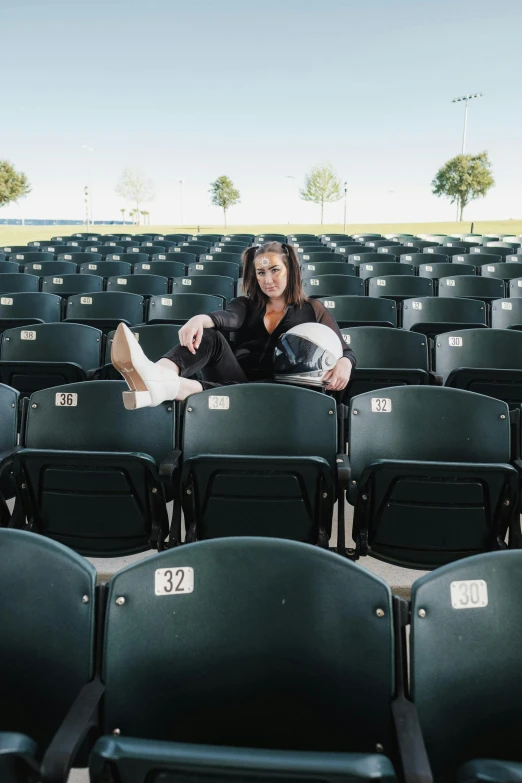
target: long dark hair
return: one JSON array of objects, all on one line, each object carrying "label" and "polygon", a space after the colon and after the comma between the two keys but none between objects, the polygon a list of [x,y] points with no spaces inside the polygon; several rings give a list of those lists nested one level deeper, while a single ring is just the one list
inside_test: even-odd
[{"label": "long dark hair", "polygon": [[266,253],[273,253],[281,256],[287,270],[287,284],[284,294],[286,305],[294,305],[301,307],[307,298],[302,289],[302,279],[298,256],[293,246],[286,243],[270,242],[265,244],[251,247],[244,251],[242,256],[243,268],[242,286],[244,294],[251,298],[256,307],[263,308],[269,300],[268,296],[263,293],[257,281],[254,263],[255,258]]}]

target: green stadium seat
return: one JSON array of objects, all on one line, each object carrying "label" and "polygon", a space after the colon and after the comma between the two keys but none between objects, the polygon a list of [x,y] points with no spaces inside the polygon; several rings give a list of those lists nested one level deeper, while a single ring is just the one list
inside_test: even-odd
[{"label": "green stadium seat", "polygon": [[487,327],[485,302],[471,299],[456,299],[433,297],[422,297],[414,299],[405,300],[402,305],[402,325],[404,329],[421,333],[433,339],[437,334],[458,329]]},{"label": "green stadium seat", "polygon": [[522,298],[511,298],[509,299],[502,299],[494,300],[491,304],[491,324],[492,328],[511,329],[522,330]]},{"label": "green stadium seat", "polygon": [[358,267],[364,264],[369,264],[398,263],[399,259],[398,257],[375,253],[375,252],[366,253],[364,254],[356,253],[348,256],[348,262]]},{"label": "green stadium seat", "polygon": [[469,250],[471,254],[483,255],[495,255],[503,257],[513,254],[513,248],[509,247],[504,247],[496,245],[497,246],[481,246],[473,247]]},{"label": "green stadium seat", "polygon": [[105,261],[113,261],[122,262],[120,261],[127,262],[128,260],[128,256],[124,253],[108,253],[104,258]]},{"label": "green stadium seat", "polygon": [[479,267],[480,271],[482,277],[494,278],[502,280],[506,283],[505,288],[504,295],[509,293],[509,286],[506,284],[517,278],[521,280],[522,270],[522,266],[518,263],[501,262],[496,264],[485,264]]},{"label": "green stadium seat", "polygon": [[66,304],[64,321],[86,324],[102,330],[105,334],[117,328],[119,323],[123,322],[128,326],[143,323],[144,317],[144,298],[136,294],[118,291],[104,291],[85,295],[80,294],[69,297]]},{"label": "green stadium seat", "polygon": [[504,257],[505,262],[514,263],[522,263],[522,255],[518,254],[512,254],[514,255],[509,255]]},{"label": "green stadium seat", "polygon": [[412,247],[408,247],[403,245],[397,244],[389,244],[385,245],[379,245],[377,248],[377,253],[383,253],[389,255],[394,255],[398,257],[405,254],[414,255],[421,252],[418,248]]},{"label": "green stadium seat", "polygon": [[38,292],[39,288],[40,281],[38,276],[30,274],[21,274],[17,273],[11,274],[7,273],[0,276],[0,293]]},{"label": "green stadium seat", "polygon": [[56,255],[56,261],[68,261],[73,263],[79,266],[86,263],[93,264],[99,264],[104,260],[100,254],[93,254],[87,257],[84,253],[66,253],[60,253]]},{"label": "green stadium seat", "polygon": [[167,240],[177,242],[182,242],[187,240],[189,236],[188,234],[167,234],[163,237]]},{"label": "green stadium seat", "polygon": [[[0,530],[0,548],[2,555],[2,566],[0,570],[0,624],[2,628],[0,680],[0,771],[2,783],[25,783],[40,779],[39,767],[52,741],[76,700],[84,703],[104,690],[94,678],[95,622],[96,601],[95,596],[96,570],[89,562],[57,543],[17,530]],[[69,769],[62,769],[64,779]]]},{"label": "green stadium seat", "polygon": [[123,255],[124,251],[124,248],[118,245],[113,244],[109,244],[101,245],[96,243],[87,247],[86,247],[84,252],[87,254],[94,253],[102,255],[102,259],[103,258],[110,254],[119,254]]},{"label": "green stadium seat", "polygon": [[124,276],[132,274],[132,264],[125,261],[101,261],[92,262],[90,258],[88,262],[80,264],[79,271],[81,275],[97,275],[106,278],[114,276]]},{"label": "green stadium seat", "polygon": [[184,242],[179,245],[181,252],[188,252],[196,254],[199,257],[201,254],[210,252],[211,248],[208,243],[188,242]]},{"label": "green stadium seat", "polygon": [[25,253],[9,254],[9,260],[24,265],[33,262],[41,263],[54,260],[54,255],[50,252],[27,252]]},{"label": "green stadium seat", "polygon": [[41,285],[41,291],[56,294],[66,298],[75,294],[86,294],[103,291],[104,285],[103,277],[98,275],[78,274],[68,274],[57,276],[47,276],[42,278]]},{"label": "green stadium seat", "polygon": [[374,253],[374,249],[355,244],[349,245],[340,245],[334,249],[334,253],[344,256],[350,263],[357,263],[357,256],[361,256],[370,253]]},{"label": "green stadium seat", "polygon": [[[142,783],[155,780],[242,781],[367,782],[398,780],[391,760],[397,753],[391,706],[395,689],[393,648],[395,644],[391,590],[381,579],[327,551],[290,541],[235,538],[188,545],[142,561],[117,573],[110,582],[103,653],[105,690],[101,720],[103,736],[97,741],[90,760],[91,783]],[[150,639],[154,639],[156,653],[151,665]],[[172,710],[172,693],[176,694],[176,711]]]},{"label": "green stadium seat", "polygon": [[517,621],[522,570],[522,552],[511,551],[483,554],[451,564],[417,580],[413,585],[411,611],[411,687],[435,781],[458,781],[462,783],[514,783],[522,780],[522,759],[519,733],[521,670],[522,625]]},{"label": "green stadium seat", "polygon": [[[509,281],[509,298],[518,298],[522,297],[522,275],[516,278]],[[1,284],[1,277],[0,279],[0,286]]]},{"label": "green stadium seat", "polygon": [[[125,260],[130,262],[132,264],[146,262],[154,255],[143,252],[141,247],[131,247],[127,249],[125,256]],[[167,255],[166,253],[161,255]]]},{"label": "green stadium seat", "polygon": [[163,482],[160,473],[162,460],[170,459],[176,446],[175,416],[172,402],[131,412],[124,408],[121,394],[128,388],[125,381],[100,381],[77,383],[37,391],[31,395],[24,430],[21,436],[23,448],[14,455],[13,468],[19,494],[28,522],[25,528],[57,540],[87,556],[120,556],[162,547],[168,532],[166,501],[172,498],[170,481]]},{"label": "green stadium seat", "polygon": [[403,246],[408,247],[416,247],[422,251],[426,248],[431,248],[440,247],[439,243],[432,241],[428,240],[424,240],[417,238],[412,238],[414,239],[404,241],[402,242]]},{"label": "green stadium seat", "polygon": [[[205,263],[211,261],[215,261],[221,263],[231,263],[239,267],[242,265],[242,254],[239,252],[236,253],[222,252],[218,255],[214,254],[204,254],[199,257],[199,263]],[[188,265],[195,263],[195,259],[188,261]],[[225,246],[222,250],[226,250]]]},{"label": "green stadium seat", "polygon": [[[7,526],[11,523],[11,513],[8,508],[5,501],[15,496],[16,492],[14,483],[11,476],[11,458],[18,446],[18,431],[19,395],[18,391],[8,385],[0,385],[0,528]],[[4,729],[0,725],[0,732]],[[0,773],[2,769],[0,760]]]},{"label": "green stadium seat", "polygon": [[395,301],[383,299],[372,299],[365,297],[343,295],[345,296],[335,296],[319,299],[322,303],[331,313],[340,327],[365,326],[382,326],[397,327],[397,311]]},{"label": "green stadium seat", "polygon": [[71,323],[45,323],[9,329],[2,333],[0,348],[0,381],[18,390],[22,395],[27,396],[39,389],[87,380],[87,371],[100,366],[102,354],[102,335],[100,331],[88,326]]},{"label": "green stadium seat", "polygon": [[[216,275],[231,278],[236,281],[239,279],[240,268],[239,264],[222,261],[220,256],[219,260],[215,260],[207,261],[200,258],[199,262],[188,264],[188,276],[197,276],[206,275],[214,276]],[[176,275],[172,276],[184,277],[184,271]]]},{"label": "green stadium seat", "polygon": [[261,234],[255,236],[253,244],[261,244],[276,241],[282,243],[286,241],[286,236],[282,234],[272,233],[268,233],[266,234]]},{"label": "green stadium seat", "polygon": [[310,390],[292,386],[257,383],[229,386],[222,389],[212,389],[188,398],[184,411],[182,430],[183,471],[182,476],[185,521],[188,540],[240,535],[260,535],[294,539],[327,546],[331,531],[333,506],[337,498],[337,422],[334,403],[330,397]]},{"label": "green stadium seat", "polygon": [[4,260],[0,256],[0,274],[12,274],[20,272],[20,268],[18,263],[13,262]]},{"label": "green stadium seat", "polygon": [[397,274],[380,277],[373,277],[368,280],[368,296],[378,298],[389,298],[399,303],[412,297],[424,297],[433,295],[433,281],[427,278],[423,278],[411,275],[402,276]]},{"label": "green stadium seat", "polygon": [[246,244],[236,243],[231,244],[224,243],[220,243],[220,245],[212,247],[208,251],[204,251],[199,253],[199,257],[209,255],[215,255],[219,254],[220,259],[224,253],[231,254],[240,255],[250,246]]},{"label": "green stadium seat", "polygon": [[28,242],[28,247],[38,248],[41,250],[46,251],[48,246],[54,246],[59,245],[64,243],[60,242],[56,242],[52,240],[42,240],[38,241],[32,241]]},{"label": "green stadium seat", "polygon": [[353,276],[336,274],[332,275],[324,275],[320,274],[315,277],[304,278],[302,282],[302,287],[305,294],[313,298],[332,297],[343,295],[360,296],[364,295],[364,281],[358,277]]},{"label": "green stadium seat", "polygon": [[206,234],[198,234],[196,235],[198,242],[205,242],[214,243],[222,241],[224,237],[220,234]]},{"label": "green stadium seat", "polygon": [[453,256],[452,260],[454,264],[471,264],[478,268],[479,268],[483,265],[500,263],[503,262],[503,257],[498,255],[486,254],[474,254],[470,253],[468,254],[460,254]]},{"label": "green stadium seat", "polygon": [[142,262],[134,265],[133,270],[133,274],[138,275],[157,275],[161,277],[166,277],[170,279],[185,275],[186,268],[184,264],[176,261],[159,260],[155,261],[152,259],[146,262]]},{"label": "green stadium seat", "polygon": [[61,296],[40,292],[22,292],[18,293],[11,293],[0,296],[0,332],[14,327],[50,322],[56,322],[61,320]]},{"label": "green stadium seat", "polygon": [[447,246],[433,247],[428,247],[423,249],[423,254],[433,255],[436,254],[442,254],[448,257],[448,259],[458,255],[466,254],[466,248],[461,246],[456,247],[445,245]]},{"label": "green stadium seat", "polygon": [[336,262],[344,263],[344,256],[335,256],[332,252],[326,251],[322,251],[316,252],[312,251],[302,252],[299,251],[298,256],[300,265],[302,265],[306,263],[319,264],[338,261]]},{"label": "green stadium seat", "polygon": [[190,318],[195,315],[223,309],[225,300],[220,296],[216,296],[200,293],[184,293],[182,294],[172,294],[168,296],[156,296],[150,298],[147,323],[174,323],[182,325]]},{"label": "green stadium seat", "polygon": [[198,294],[207,294],[216,297],[222,297],[225,302],[235,297],[234,294],[235,280],[231,277],[226,277],[218,275],[203,274],[189,277],[174,278],[172,284],[172,294],[183,294],[187,292]]},{"label": "green stadium seat", "polygon": [[301,263],[302,277],[307,278],[326,275],[341,275],[356,276],[356,267],[343,261],[328,261],[324,262],[322,261],[319,263],[309,263],[307,262]]},{"label": "green stadium seat", "polygon": [[43,263],[35,262],[24,265],[22,272],[39,276],[47,276],[76,274],[77,270],[77,266],[75,263],[66,261],[58,261],[50,260]]},{"label": "green stadium seat", "polygon": [[400,255],[399,260],[404,263],[412,264],[415,266],[419,267],[427,263],[431,264],[442,263],[450,263],[452,259],[448,256],[438,252],[431,254],[427,259],[423,253],[411,254],[408,253]]},{"label": "green stadium seat", "polygon": [[348,389],[343,398],[345,405],[354,396],[370,391],[393,386],[412,385],[423,385],[434,383],[429,369],[428,341],[424,335],[388,327],[361,326],[342,329],[343,339],[353,350],[357,360],[357,366],[352,372]]},{"label": "green stadium seat", "polygon": [[146,297],[157,295],[167,294],[169,287],[169,281],[168,277],[155,274],[140,274],[121,277],[117,276],[108,278],[106,286],[106,291],[118,291],[131,293]]},{"label": "green stadium seat", "polygon": [[436,373],[441,376],[446,386],[468,390],[505,401],[512,408],[522,405],[522,335],[515,330],[491,328],[454,331],[438,335],[435,341],[434,361]]},{"label": "green stadium seat", "polygon": [[[192,263],[196,263],[199,257],[195,254],[191,253],[187,253],[181,252],[181,248],[174,248],[172,252],[165,254],[165,258],[151,257],[151,262],[159,260],[174,261],[181,263],[187,266]],[[179,253],[176,251],[180,250]]]},{"label": "green stadium seat", "polygon": [[135,247],[139,246],[139,243],[135,241],[129,240],[122,240],[118,239],[118,245],[122,247],[123,247],[124,251],[125,251],[130,247]]},{"label": "green stadium seat", "polygon": [[505,293],[503,280],[478,276],[453,276],[439,279],[438,292],[438,297],[454,297],[461,298],[476,299],[487,302],[503,297]]},{"label": "green stadium seat", "polygon": [[[372,248],[376,253],[379,247],[389,248],[391,246],[398,246],[402,244],[398,241],[395,241],[392,239],[381,238],[377,239],[375,238],[364,242],[365,246]],[[383,252],[388,253],[388,249]]]},{"label": "green stadium seat", "polygon": [[431,569],[460,558],[495,549],[504,549],[508,530],[511,544],[520,538],[520,522],[518,514],[518,473],[509,463],[511,455],[509,407],[504,402],[463,390],[431,386],[403,386],[365,393],[351,399],[349,418],[349,433],[351,476],[349,501],[355,507],[352,537],[356,544],[354,557],[369,555],[406,568]]},{"label": "green stadium seat", "polygon": [[464,275],[470,276],[475,276],[477,271],[475,266],[468,264],[440,263],[424,263],[418,266],[418,273],[419,277],[425,277],[437,281],[441,278],[449,276],[454,277]]},{"label": "green stadium seat", "polygon": [[12,254],[23,253],[31,252],[31,248],[25,245],[23,246],[17,246],[11,245],[13,246],[4,246],[0,247],[0,252],[8,256]]},{"label": "green stadium seat", "polygon": [[486,243],[486,247],[501,248],[507,248],[513,250],[511,251],[516,251],[522,247],[521,243],[517,241],[507,241],[491,241]]},{"label": "green stadium seat", "polygon": [[415,276],[415,267],[411,264],[392,262],[367,263],[365,259],[364,263],[359,264],[359,277],[364,280],[368,280],[373,277],[382,277],[391,275],[396,276]]}]

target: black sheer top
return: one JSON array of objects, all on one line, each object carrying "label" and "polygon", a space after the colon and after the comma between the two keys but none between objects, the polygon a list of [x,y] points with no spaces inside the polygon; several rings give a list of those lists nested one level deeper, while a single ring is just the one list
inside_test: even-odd
[{"label": "black sheer top", "polygon": [[212,312],[209,316],[219,331],[235,332],[235,338],[232,344],[236,358],[250,380],[269,377],[272,373],[272,362],[275,345],[279,336],[293,327],[303,323],[318,322],[330,327],[338,336],[343,346],[343,356],[349,359],[355,368],[356,361],[353,352],[344,341],[336,321],[322,303],[317,300],[309,299],[301,307],[290,305],[282,319],[271,334],[267,330],[264,323],[265,308],[256,308],[250,298],[242,296],[229,301],[225,310]]}]

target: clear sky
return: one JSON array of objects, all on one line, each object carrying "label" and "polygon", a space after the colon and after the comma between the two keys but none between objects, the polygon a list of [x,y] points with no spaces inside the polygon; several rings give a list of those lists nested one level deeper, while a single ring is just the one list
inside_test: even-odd
[{"label": "clear sky", "polygon": [[[464,109],[450,100],[467,92],[483,92],[486,96],[470,103],[466,152],[489,151],[497,186],[486,197],[467,208],[468,219],[522,218],[522,50],[519,43],[522,20],[521,0],[227,0],[89,0],[0,0],[0,43],[2,55],[0,90],[0,158],[7,158],[28,175],[34,190],[27,199],[0,211],[0,217],[83,218],[83,186],[91,176],[94,219],[117,219],[124,204],[113,189],[124,167],[138,167],[154,181],[156,197],[148,206],[153,224],[181,222],[179,178],[183,180],[184,223],[220,223],[220,211],[209,204],[208,183],[223,173],[231,177],[241,193],[241,204],[229,211],[232,223],[318,222],[318,207],[299,200],[298,190],[309,167],[328,160],[348,187],[348,222],[446,220],[454,218],[455,207],[431,195],[430,183],[439,165],[460,152]],[[342,222],[343,201],[326,207],[325,222]]]}]

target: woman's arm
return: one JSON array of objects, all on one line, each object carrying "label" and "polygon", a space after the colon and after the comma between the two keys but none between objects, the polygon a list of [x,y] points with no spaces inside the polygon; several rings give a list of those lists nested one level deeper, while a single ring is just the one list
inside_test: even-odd
[{"label": "woman's arm", "polygon": [[228,330],[233,331],[240,328],[245,318],[247,311],[247,303],[242,301],[245,297],[241,297],[230,301],[225,309],[208,314],[202,314],[194,316],[180,329],[178,334],[180,345],[188,348],[191,353],[195,354],[201,343],[204,329],[213,328],[220,330]]}]

